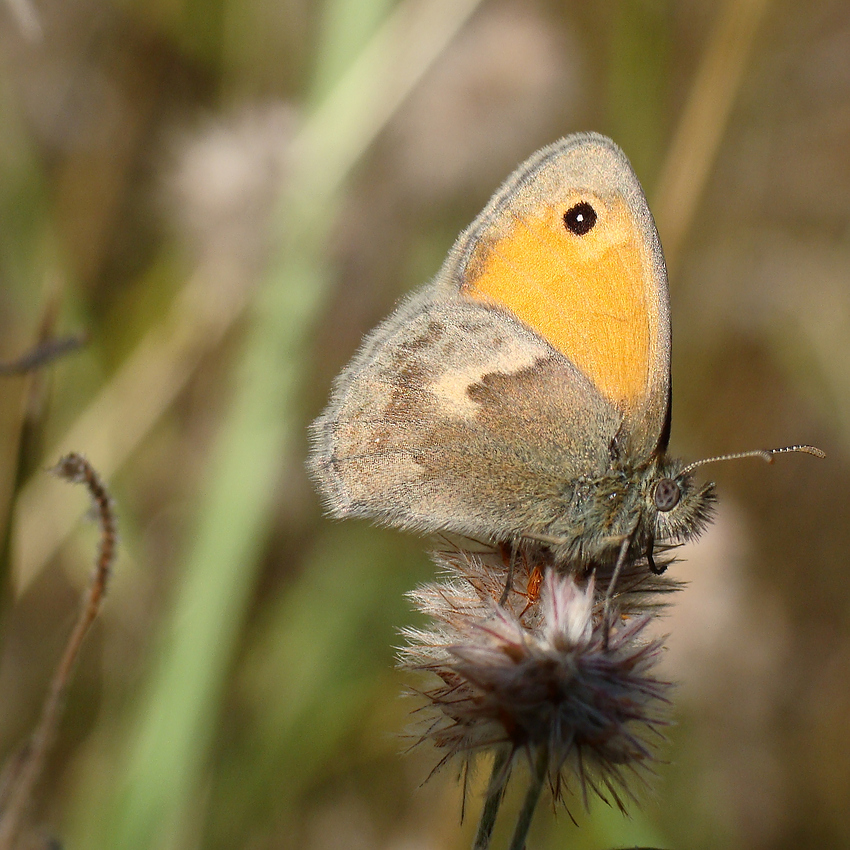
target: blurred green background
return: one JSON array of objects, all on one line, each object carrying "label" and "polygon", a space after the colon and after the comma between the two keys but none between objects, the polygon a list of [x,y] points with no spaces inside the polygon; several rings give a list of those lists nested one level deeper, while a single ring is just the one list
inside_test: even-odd
[{"label": "blurred green background", "polygon": [[793,455],[768,468],[750,460],[710,468],[723,500],[716,525],[671,569],[690,584],[663,625],[670,633],[665,672],[678,681],[674,726],[654,791],[629,820],[600,806],[537,814],[532,847],[816,848],[850,846],[850,630],[848,597],[850,412],[850,7],[844,0],[556,2],[552,0],[110,0],[1,0],[0,5],[0,360],[11,360],[46,334],[85,331],[88,346],[35,376],[0,378],[0,758],[30,732],[91,567],[98,533],[84,516],[86,496],[43,472],[68,448],[83,452],[110,481],[120,519],[121,551],[107,605],[83,651],[58,739],[32,813],[35,835],[59,835],[69,848],[378,848],[416,850],[469,847],[480,800],[474,796],[461,826],[461,792],[450,768],[420,787],[438,757],[424,748],[402,755],[411,702],[398,697],[411,682],[392,668],[398,628],[416,621],[402,593],[432,575],[423,542],[401,533],[324,520],[304,472],[307,422],[320,411],[334,375],[399,296],[434,274],[454,238],[521,159],[564,134],[589,128],[610,134],[626,150],[647,190],[670,261],[674,327],[673,451],[691,459],[728,451],[811,441],[829,452],[826,462]]}]

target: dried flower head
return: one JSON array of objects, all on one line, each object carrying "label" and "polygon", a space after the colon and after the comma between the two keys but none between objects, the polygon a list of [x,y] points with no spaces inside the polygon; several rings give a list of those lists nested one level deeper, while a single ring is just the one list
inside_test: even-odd
[{"label": "dried flower head", "polygon": [[545,754],[547,779],[557,799],[576,781],[586,805],[589,789],[623,809],[622,794],[635,798],[626,778],[633,775],[642,778],[654,760],[653,745],[664,739],[661,730],[668,722],[670,684],[657,678],[654,670],[662,649],[661,641],[645,636],[649,614],[623,618],[620,607],[612,625],[603,613],[604,603],[592,577],[582,585],[575,577],[546,572],[539,600],[535,604],[509,599],[504,606],[497,604],[501,589],[491,556],[460,552],[440,559],[450,570],[449,579],[427,585],[411,594],[416,606],[435,621],[425,630],[405,630],[408,645],[402,650],[401,666],[435,674],[440,682],[419,692],[428,701],[419,712],[425,723],[418,740],[428,740],[445,753],[440,765],[456,755],[466,759],[489,748],[508,753],[501,782],[506,781],[511,763],[524,752],[534,764]]}]

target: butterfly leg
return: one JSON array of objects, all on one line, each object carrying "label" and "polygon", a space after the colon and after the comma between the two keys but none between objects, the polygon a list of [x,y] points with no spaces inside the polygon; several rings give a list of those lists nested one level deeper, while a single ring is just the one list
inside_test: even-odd
[{"label": "butterfly leg", "polygon": [[506,604],[513,585],[513,577],[516,557],[518,548],[516,543],[500,543],[500,551],[507,570],[505,586],[501,595],[499,602],[500,607],[504,607]]},{"label": "butterfly leg", "polygon": [[668,569],[666,564],[657,565],[654,559],[654,536],[651,536],[647,545],[646,556],[650,571],[655,575],[661,575]]},{"label": "butterfly leg", "polygon": [[543,569],[539,564],[535,564],[528,573],[528,577],[525,595],[527,599],[527,604],[519,616],[520,620],[534,604],[539,600],[543,581]]},{"label": "butterfly leg", "polygon": [[610,604],[618,578],[628,553],[634,531],[623,539],[618,554],[614,569],[605,595],[603,611],[603,619],[605,648],[607,651],[609,634],[611,627],[611,613]]}]

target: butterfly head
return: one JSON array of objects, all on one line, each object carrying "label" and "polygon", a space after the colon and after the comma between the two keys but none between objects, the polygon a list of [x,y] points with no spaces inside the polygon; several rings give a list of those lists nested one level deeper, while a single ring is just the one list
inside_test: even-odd
[{"label": "butterfly head", "polygon": [[674,544],[684,542],[698,537],[712,518],[716,497],[714,483],[698,483],[689,470],[680,460],[663,458],[651,466],[641,484],[644,507],[639,537],[650,547],[652,541]]}]

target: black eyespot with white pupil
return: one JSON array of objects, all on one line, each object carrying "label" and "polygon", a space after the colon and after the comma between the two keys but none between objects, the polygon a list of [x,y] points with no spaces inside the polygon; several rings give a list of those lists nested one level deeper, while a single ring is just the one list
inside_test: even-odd
[{"label": "black eyespot with white pupil", "polygon": [[576,204],[567,211],[564,215],[564,222],[567,229],[576,236],[582,236],[589,232],[594,226],[597,220],[597,215],[591,204],[585,201]]},{"label": "black eyespot with white pupil", "polygon": [[653,496],[656,508],[661,512],[669,512],[678,505],[681,495],[681,491],[679,485],[672,479],[666,478],[662,478],[656,483]]}]

